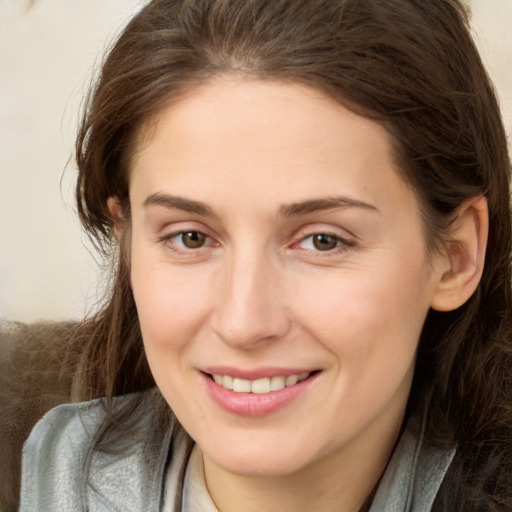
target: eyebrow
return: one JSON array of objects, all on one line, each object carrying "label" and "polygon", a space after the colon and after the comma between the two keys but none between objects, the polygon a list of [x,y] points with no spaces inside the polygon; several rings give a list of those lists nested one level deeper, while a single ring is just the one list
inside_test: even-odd
[{"label": "eyebrow", "polygon": [[[282,205],[279,209],[280,215],[284,217],[293,217],[330,209],[341,208],[361,208],[366,210],[378,212],[378,209],[373,205],[362,201],[347,197],[325,197]],[[159,193],[149,194],[143,203],[144,208],[152,205],[161,206],[173,209],[177,209],[191,213],[212,218],[218,218],[217,214],[208,206],[205,203],[167,194]]]},{"label": "eyebrow", "polygon": [[148,196],[143,203],[143,206],[146,207],[154,205],[159,206],[163,206],[168,208],[177,209],[207,217],[213,218],[217,218],[217,216],[211,208],[202,202],[192,200],[181,197],[160,193],[155,193]]},{"label": "eyebrow", "polygon": [[296,202],[286,205],[281,206],[280,210],[280,214],[285,217],[289,217],[298,216],[325,210],[339,208],[361,208],[366,210],[378,212],[378,208],[368,203],[348,197],[326,197],[324,198],[313,199],[300,202]]}]

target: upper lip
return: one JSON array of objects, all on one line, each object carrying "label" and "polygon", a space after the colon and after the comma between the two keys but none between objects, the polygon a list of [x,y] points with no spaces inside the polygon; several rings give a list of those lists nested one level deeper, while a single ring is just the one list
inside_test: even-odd
[{"label": "upper lip", "polygon": [[319,369],[317,368],[301,368],[279,367],[261,367],[249,369],[245,369],[229,366],[210,366],[201,369],[202,372],[212,375],[226,375],[242,379],[251,380],[255,380],[263,378],[270,378],[280,376],[287,377],[291,375],[299,375],[305,373],[310,373]]}]

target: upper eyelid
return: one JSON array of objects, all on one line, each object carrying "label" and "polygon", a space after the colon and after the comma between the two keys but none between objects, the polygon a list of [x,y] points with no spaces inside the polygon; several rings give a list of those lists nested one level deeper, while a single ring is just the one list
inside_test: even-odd
[{"label": "upper eyelid", "polygon": [[205,232],[201,230],[197,229],[188,229],[184,228],[186,229],[181,229],[170,231],[166,233],[164,233],[158,236],[158,240],[168,240],[176,237],[183,234],[188,233],[199,233],[203,235],[207,238],[212,240],[214,239],[212,236]]},{"label": "upper eyelid", "polygon": [[299,241],[318,234],[323,234],[335,237],[347,242],[351,242],[355,243],[357,241],[358,237],[345,228],[331,226],[327,226],[324,224],[319,223],[302,227],[296,231],[292,238],[295,241]]},{"label": "upper eyelid", "polygon": [[184,221],[170,222],[163,225],[156,230],[157,238],[163,237],[167,237],[175,235],[186,232],[198,232],[210,237],[214,237],[211,229],[206,226],[201,222],[193,220],[191,221]]},{"label": "upper eyelid", "polygon": [[336,239],[342,242],[349,243],[351,242],[348,238],[338,234],[326,231],[318,231],[313,233],[312,233],[301,238],[299,241],[303,241],[318,235],[324,235],[335,238]]}]

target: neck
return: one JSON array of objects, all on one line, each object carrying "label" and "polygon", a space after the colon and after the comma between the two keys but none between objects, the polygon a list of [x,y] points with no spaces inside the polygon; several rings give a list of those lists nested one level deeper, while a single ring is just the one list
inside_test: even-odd
[{"label": "neck", "polygon": [[379,421],[357,437],[346,447],[293,473],[284,475],[258,476],[233,474],[218,466],[208,457],[204,456],[205,477],[208,490],[219,512],[259,512],[263,509],[267,512],[308,512],[312,510],[321,510],[325,512],[358,512],[365,510],[384,472],[399,435],[401,424],[401,417],[400,421],[384,425]]}]

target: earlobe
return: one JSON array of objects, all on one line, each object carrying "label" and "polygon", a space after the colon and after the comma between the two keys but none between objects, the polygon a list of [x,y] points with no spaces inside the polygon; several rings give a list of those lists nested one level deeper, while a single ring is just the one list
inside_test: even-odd
[{"label": "earlobe", "polygon": [[123,212],[120,201],[117,197],[109,197],[107,200],[107,206],[113,221],[114,227],[114,233],[117,238],[120,238],[124,227],[124,221],[125,221]]},{"label": "earlobe", "polygon": [[451,241],[447,244],[445,256],[443,256],[445,264],[431,302],[431,308],[440,311],[450,311],[459,307],[469,299],[477,287],[482,275],[485,257],[488,233],[488,205],[485,197],[479,196],[466,201],[460,208],[451,237]]}]

